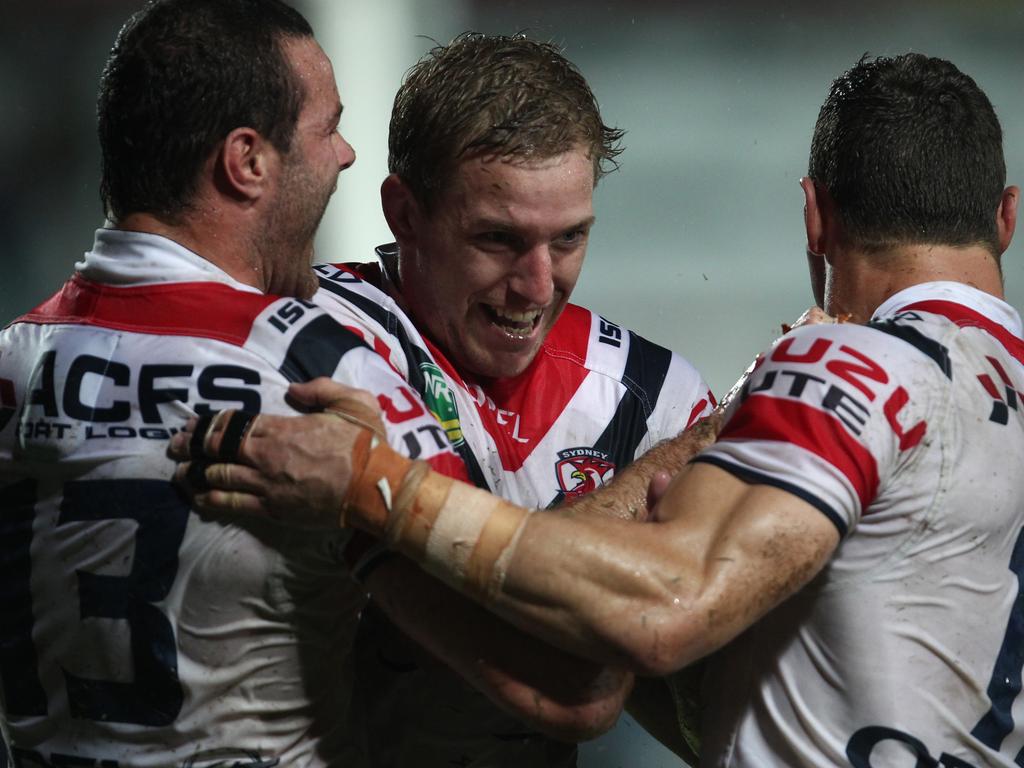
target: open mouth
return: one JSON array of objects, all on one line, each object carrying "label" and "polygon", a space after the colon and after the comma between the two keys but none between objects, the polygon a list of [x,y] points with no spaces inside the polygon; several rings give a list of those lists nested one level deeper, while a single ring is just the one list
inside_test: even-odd
[{"label": "open mouth", "polygon": [[526,339],[532,334],[543,314],[543,309],[535,309],[524,311],[514,311],[484,304],[482,305],[485,314],[493,325],[497,326],[507,336],[514,339]]}]

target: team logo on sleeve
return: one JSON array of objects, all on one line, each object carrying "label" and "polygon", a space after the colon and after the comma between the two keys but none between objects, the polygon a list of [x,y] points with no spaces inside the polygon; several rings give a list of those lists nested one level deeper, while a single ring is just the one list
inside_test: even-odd
[{"label": "team logo on sleeve", "polygon": [[607,453],[588,447],[578,447],[563,450],[558,452],[559,461],[555,465],[556,474],[561,491],[569,498],[580,497],[608,483],[614,475],[615,467]]},{"label": "team logo on sleeve", "polygon": [[441,425],[453,446],[460,447],[464,442],[458,410],[454,396],[449,387],[448,382],[439,368],[431,362],[422,362],[419,367],[424,377],[424,386],[423,399],[428,409]]}]

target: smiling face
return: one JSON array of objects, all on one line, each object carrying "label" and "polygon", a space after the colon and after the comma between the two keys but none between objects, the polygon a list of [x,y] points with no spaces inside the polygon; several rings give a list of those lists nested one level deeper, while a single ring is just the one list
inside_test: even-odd
[{"label": "smiling face", "polygon": [[577,149],[542,160],[468,158],[459,165],[429,212],[414,200],[409,201],[408,232],[399,233],[399,275],[403,300],[415,322],[446,353],[461,373],[487,379],[513,377],[527,368],[569,299],[582,266],[593,215],[594,164],[585,151]]}]

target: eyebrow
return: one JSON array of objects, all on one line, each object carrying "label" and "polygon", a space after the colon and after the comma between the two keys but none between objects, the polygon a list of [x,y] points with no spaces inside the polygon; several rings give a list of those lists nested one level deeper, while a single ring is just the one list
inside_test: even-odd
[{"label": "eyebrow", "polygon": [[[473,221],[474,228],[497,231],[512,231],[516,229],[514,225],[506,221],[486,217]],[[561,231],[569,231],[592,227],[596,221],[596,216],[592,215],[565,227]]]}]

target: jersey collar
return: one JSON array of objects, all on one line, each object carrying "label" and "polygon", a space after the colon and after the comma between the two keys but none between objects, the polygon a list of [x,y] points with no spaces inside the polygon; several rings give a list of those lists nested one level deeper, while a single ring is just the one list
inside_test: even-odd
[{"label": "jersey collar", "polygon": [[930,300],[938,300],[956,303],[975,311],[1001,326],[1018,338],[1024,335],[1024,327],[1018,311],[1001,299],[966,284],[952,281],[939,281],[914,285],[900,291],[890,297],[877,308],[872,317],[873,321],[889,316],[912,304]]},{"label": "jersey collar", "polygon": [[220,282],[244,292],[263,293],[257,289],[236,280],[206,259],[169,238],[160,235],[109,228],[97,229],[93,247],[74,268],[81,277],[96,283],[121,286],[134,286],[158,283],[196,282]]}]

